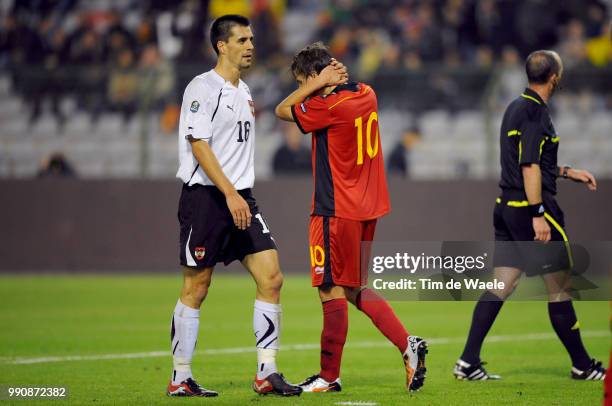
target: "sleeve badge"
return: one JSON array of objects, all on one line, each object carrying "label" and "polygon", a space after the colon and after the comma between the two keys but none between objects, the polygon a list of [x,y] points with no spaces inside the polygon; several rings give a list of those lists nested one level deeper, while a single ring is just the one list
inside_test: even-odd
[{"label": "sleeve badge", "polygon": [[194,100],[191,104],[190,109],[191,112],[196,113],[199,109],[200,105],[198,101]]}]

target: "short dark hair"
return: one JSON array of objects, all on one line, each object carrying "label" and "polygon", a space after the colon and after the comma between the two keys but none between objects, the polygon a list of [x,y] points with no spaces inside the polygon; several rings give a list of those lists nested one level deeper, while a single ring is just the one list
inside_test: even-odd
[{"label": "short dark hair", "polygon": [[554,51],[543,50],[539,50],[531,53],[527,58],[525,66],[528,82],[535,84],[546,84],[554,74],[559,75],[561,70],[561,66]]},{"label": "short dark hair", "polygon": [[332,57],[327,47],[321,42],[316,42],[307,46],[301,50],[294,56],[291,67],[291,71],[294,76],[302,75],[306,78],[314,74],[318,74],[327,66],[331,63]]},{"label": "short dark hair", "polygon": [[231,28],[237,25],[246,27],[250,26],[250,22],[248,18],[243,16],[230,14],[231,15],[224,15],[216,19],[213,23],[210,32],[210,38],[213,48],[218,56],[219,52],[217,45],[218,41],[227,42],[231,35]]}]

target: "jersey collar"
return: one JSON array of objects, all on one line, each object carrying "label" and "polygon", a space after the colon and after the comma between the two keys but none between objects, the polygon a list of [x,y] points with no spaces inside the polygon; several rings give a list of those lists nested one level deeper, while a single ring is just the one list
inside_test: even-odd
[{"label": "jersey collar", "polygon": [[337,93],[341,91],[346,90],[353,92],[355,92],[359,91],[359,87],[357,82],[348,82],[348,83],[340,85],[334,88],[331,93]]},{"label": "jersey collar", "polygon": [[225,87],[233,89],[237,89],[241,87],[242,83],[243,83],[241,79],[239,79],[239,83],[238,86],[235,86],[224,78],[213,68],[212,70],[211,68],[212,75],[217,82],[221,85]]},{"label": "jersey collar", "polygon": [[540,97],[538,93],[527,87],[521,95],[522,98],[529,100],[536,103],[540,105],[546,106],[546,104],[542,98]]}]

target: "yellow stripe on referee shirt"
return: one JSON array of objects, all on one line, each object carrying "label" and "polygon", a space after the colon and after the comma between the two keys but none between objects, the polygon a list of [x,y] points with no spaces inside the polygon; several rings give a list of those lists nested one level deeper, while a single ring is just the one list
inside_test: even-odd
[{"label": "yellow stripe on referee shirt", "polygon": [[524,201],[509,201],[507,202],[507,206],[516,207],[527,207],[529,204],[527,200],[522,200]]},{"label": "yellow stripe on referee shirt", "polygon": [[524,94],[521,94],[522,97],[528,99],[529,99],[537,103],[537,104],[541,104],[542,103],[533,97],[523,93]]}]

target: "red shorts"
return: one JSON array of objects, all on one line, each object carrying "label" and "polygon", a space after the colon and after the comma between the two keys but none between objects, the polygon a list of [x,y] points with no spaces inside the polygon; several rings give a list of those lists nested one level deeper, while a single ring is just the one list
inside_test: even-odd
[{"label": "red shorts", "polygon": [[377,220],[359,221],[333,217],[314,216],[310,218],[309,234],[312,286],[318,286],[331,284],[339,286],[352,287],[359,287],[367,284],[367,268],[369,249],[362,256],[362,241],[373,241]]}]

